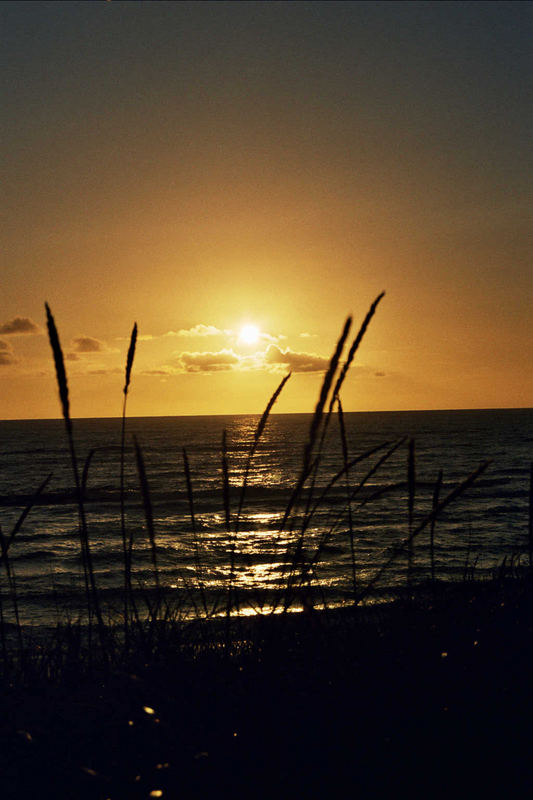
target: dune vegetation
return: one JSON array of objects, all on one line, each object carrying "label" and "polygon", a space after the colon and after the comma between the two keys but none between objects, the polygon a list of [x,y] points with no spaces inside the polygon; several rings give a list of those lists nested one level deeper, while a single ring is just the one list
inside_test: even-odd
[{"label": "dune vegetation", "polygon": [[[49,482],[45,478],[9,533],[0,532],[1,564],[0,622],[3,714],[0,778],[3,797],[133,798],[289,795],[340,796],[345,790],[362,797],[478,791],[482,785],[526,786],[523,764],[531,728],[529,673],[531,666],[531,570],[533,554],[533,502],[530,498],[528,567],[518,571],[504,561],[491,580],[438,581],[432,544],[438,515],[471,487],[490,462],[483,462],[451,490],[443,492],[441,474],[435,484],[432,507],[423,519],[415,519],[416,453],[413,440],[388,441],[352,458],[347,447],[341,398],[342,385],[383,295],[378,295],[350,343],[351,317],[346,320],[322,382],[297,474],[277,532],[285,566],[271,592],[258,589],[244,614],[237,575],[244,561],[238,550],[238,535],[248,501],[249,480],[269,416],[290,375],[284,376],[267,404],[251,439],[239,490],[230,494],[229,456],[225,431],[220,449],[221,511],[228,536],[227,583],[223,591],[209,592],[201,538],[196,526],[198,507],[186,448],[182,455],[191,529],[195,542],[195,579],[186,581],[178,598],[169,596],[160,578],[152,496],[141,444],[134,438],[133,447],[151,556],[151,581],[137,584],[133,567],[135,540],[125,512],[124,471],[127,438],[127,401],[134,377],[137,325],[133,327],[125,368],[119,481],[123,584],[121,606],[112,613],[103,602],[94,565],[85,501],[93,451],[82,460],[76,449],[65,362],[54,317],[46,304],[47,322],[76,493],[80,555],[85,593],[85,613],[60,619],[46,640],[31,637],[19,620],[16,582],[11,557],[20,529]],[[406,537],[389,550],[370,581],[361,579],[356,558],[357,505],[366,484],[400,446],[406,448]],[[351,592],[342,608],[330,609],[322,600],[316,569],[340,516],[347,536]],[[405,558],[405,590],[390,604],[372,608],[364,603],[392,562]],[[307,537],[315,515],[338,485],[346,486],[346,502],[318,544]],[[343,458],[326,486],[318,480],[326,435],[334,423],[338,428]],[[430,580],[420,587],[412,579],[413,553],[421,536],[430,539]],[[497,775],[486,768],[489,758],[498,758]],[[355,465],[366,465],[362,477],[352,480]]]}]

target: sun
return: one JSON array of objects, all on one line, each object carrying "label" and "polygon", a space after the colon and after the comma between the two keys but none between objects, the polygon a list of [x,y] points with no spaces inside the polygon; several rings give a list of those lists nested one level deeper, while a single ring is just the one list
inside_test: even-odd
[{"label": "sun", "polygon": [[239,335],[239,343],[248,345],[252,345],[256,344],[259,340],[260,336],[260,332],[258,327],[252,324],[245,324],[241,329]]}]

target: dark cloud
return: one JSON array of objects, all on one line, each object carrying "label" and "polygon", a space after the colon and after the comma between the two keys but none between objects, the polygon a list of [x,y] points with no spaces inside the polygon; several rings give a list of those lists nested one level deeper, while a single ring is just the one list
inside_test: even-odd
[{"label": "dark cloud", "polygon": [[80,360],[78,355],[77,354],[72,352],[68,352],[65,356],[65,359],[69,361],[78,361]]},{"label": "dark cloud", "polygon": [[11,351],[11,347],[9,343],[5,341],[0,339],[0,351]]},{"label": "dark cloud", "polygon": [[214,372],[228,370],[239,363],[239,358],[232,350],[224,349],[217,352],[182,352],[177,355],[177,359],[186,372]]},{"label": "dark cloud", "polygon": [[274,365],[277,364],[283,365],[293,372],[320,372],[326,370],[329,363],[329,359],[312,353],[298,352],[294,351],[289,348],[284,350],[275,345],[271,344],[267,349],[265,356],[265,363]]},{"label": "dark cloud", "polygon": [[386,373],[379,371],[374,373],[375,377],[385,377]]},{"label": "dark cloud", "polygon": [[35,334],[40,333],[40,328],[30,318],[24,317],[16,317],[1,325],[0,326],[0,334],[9,335],[18,335]]},{"label": "dark cloud", "polygon": [[102,352],[107,349],[105,344],[99,340],[88,336],[80,336],[73,339],[74,348],[76,353],[91,353]]},{"label": "dark cloud", "polygon": [[174,374],[174,372],[170,370],[166,369],[152,369],[148,370],[144,370],[141,374],[145,375],[154,376],[168,376]]}]

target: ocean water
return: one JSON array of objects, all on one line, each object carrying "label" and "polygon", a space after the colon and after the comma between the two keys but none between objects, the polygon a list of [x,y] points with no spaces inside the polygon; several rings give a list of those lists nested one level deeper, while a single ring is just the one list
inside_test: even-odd
[{"label": "ocean water", "polygon": [[[351,459],[383,444],[374,454],[362,460],[328,490],[321,503],[313,506],[344,463],[337,417],[332,417],[315,481],[311,515],[303,539],[299,539],[307,495],[281,531],[284,511],[299,476],[311,415],[271,415],[251,464],[242,511],[236,528],[236,516],[247,459],[259,416],[133,418],[128,420],[125,471],[126,526],[134,541],[133,584],[149,597],[154,585],[152,557],[132,440],[134,434],[142,446],[152,505],[159,576],[170,602],[186,616],[194,616],[205,603],[209,611],[221,609],[229,590],[232,558],[234,562],[233,594],[238,596],[240,614],[271,609],[276,587],[288,585],[292,552],[299,541],[304,561],[313,564],[311,588],[304,593],[316,604],[341,605],[353,594],[353,561],[359,591],[370,585],[393,551],[408,536],[407,440],[379,465],[392,444],[407,436],[415,441],[416,489],[413,523],[415,527],[431,512],[434,485],[440,469],[443,474],[442,499],[488,458],[491,463],[468,491],[439,514],[434,532],[434,559],[437,578],[444,580],[490,575],[505,559],[516,569],[527,562],[530,466],[533,459],[533,409],[508,410],[345,413],[346,436]],[[51,473],[50,481],[13,540],[9,553],[15,578],[21,621],[28,625],[47,625],[83,610],[84,598],[76,493],[63,422],[59,420],[0,421],[0,526],[7,537],[36,488]],[[74,433],[80,468],[92,450],[86,493],[87,522],[98,589],[111,619],[120,619],[123,564],[120,519],[120,419],[86,419],[74,421]],[[406,583],[407,558],[399,553],[383,573],[365,601],[378,602]],[[429,526],[415,539],[411,579],[415,584],[430,577]],[[222,488],[221,443],[223,430],[227,435],[231,525],[227,531]],[[183,447],[188,452],[196,522],[193,530],[183,465]],[[0,581],[5,617],[13,618],[3,566]],[[350,544],[349,513],[352,519],[354,559]],[[294,596],[295,608],[302,596]]]}]

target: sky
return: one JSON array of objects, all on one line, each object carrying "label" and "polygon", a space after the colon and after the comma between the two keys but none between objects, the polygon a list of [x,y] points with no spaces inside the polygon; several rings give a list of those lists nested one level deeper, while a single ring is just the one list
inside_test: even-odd
[{"label": "sky", "polygon": [[61,416],[43,304],[50,303],[65,355],[73,416],[120,416],[127,348],[134,320],[140,329],[128,402],[130,415],[261,413],[282,376],[293,372],[276,405],[277,412],[312,412],[323,373],[347,315],[353,315],[353,337],[374,297],[386,291],[343,388],[343,406],[348,411],[533,406],[533,280],[531,223],[531,65],[532,4],[520,2],[201,2],[5,2],[0,5],[3,212],[0,282],[0,419],[49,418]]}]

